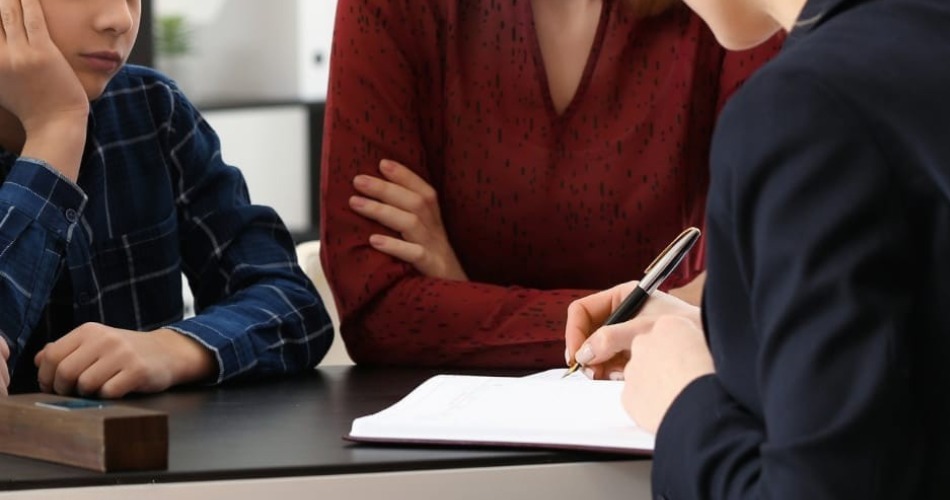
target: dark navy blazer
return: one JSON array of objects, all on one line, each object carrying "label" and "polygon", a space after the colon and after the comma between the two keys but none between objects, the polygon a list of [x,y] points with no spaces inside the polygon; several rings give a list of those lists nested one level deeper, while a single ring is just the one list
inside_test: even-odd
[{"label": "dark navy blazer", "polygon": [[659,430],[653,471],[654,496],[671,499],[950,499],[950,0],[815,0],[808,2],[782,53],[750,79],[724,110],[713,139],[712,176],[707,215],[708,277],[703,317],[717,373],[694,381],[675,401]]}]

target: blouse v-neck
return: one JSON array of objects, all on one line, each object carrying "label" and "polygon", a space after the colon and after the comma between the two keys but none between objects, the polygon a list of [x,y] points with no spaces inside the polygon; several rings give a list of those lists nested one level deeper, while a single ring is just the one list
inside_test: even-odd
[{"label": "blouse v-neck", "polygon": [[526,17],[529,21],[528,26],[530,30],[531,49],[535,64],[536,75],[547,111],[553,121],[562,121],[568,119],[574,112],[584,98],[590,86],[591,77],[599,59],[604,40],[609,17],[613,6],[613,0],[602,0],[601,10],[593,42],[587,57],[580,81],[573,95],[562,112],[557,111],[552,94],[546,66],[540,43],[532,4],[530,0],[523,1]]}]

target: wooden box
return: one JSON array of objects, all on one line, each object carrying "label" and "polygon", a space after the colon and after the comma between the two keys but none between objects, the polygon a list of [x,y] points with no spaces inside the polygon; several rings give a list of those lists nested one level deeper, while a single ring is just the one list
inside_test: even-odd
[{"label": "wooden box", "polygon": [[76,466],[103,472],[112,471],[167,469],[168,443],[167,415],[161,412],[136,408],[108,401],[87,400],[46,394],[20,394],[0,399],[0,452]]}]

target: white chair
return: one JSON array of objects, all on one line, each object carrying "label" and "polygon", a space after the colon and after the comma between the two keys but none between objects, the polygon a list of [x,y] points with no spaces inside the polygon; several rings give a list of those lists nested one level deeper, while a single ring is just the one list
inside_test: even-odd
[{"label": "white chair", "polygon": [[342,365],[352,365],[353,363],[346,350],[339,333],[339,319],[334,300],[323,270],[319,256],[320,248],[320,241],[315,240],[301,243],[297,245],[296,250],[299,263],[303,270],[313,282],[328,312],[334,327],[334,340],[329,351],[320,364],[325,366]]}]

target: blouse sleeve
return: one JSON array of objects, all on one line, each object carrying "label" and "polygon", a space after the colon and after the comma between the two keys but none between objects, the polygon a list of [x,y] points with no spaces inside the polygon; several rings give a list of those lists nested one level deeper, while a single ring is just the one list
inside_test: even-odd
[{"label": "blouse sleeve", "polygon": [[551,367],[564,363],[563,327],[568,303],[590,291],[568,290],[535,290],[423,277],[412,267],[370,247],[368,237],[384,228],[350,210],[347,199],[355,193],[351,180],[358,174],[377,175],[380,159],[398,160],[432,183],[423,140],[424,121],[420,111],[427,105],[428,85],[438,85],[438,70],[430,66],[439,61],[438,46],[445,24],[439,21],[440,9],[434,2],[362,0],[341,0],[337,8],[322,162],[321,203],[321,258],[340,314],[341,332],[351,357],[358,363],[422,365]]}]

